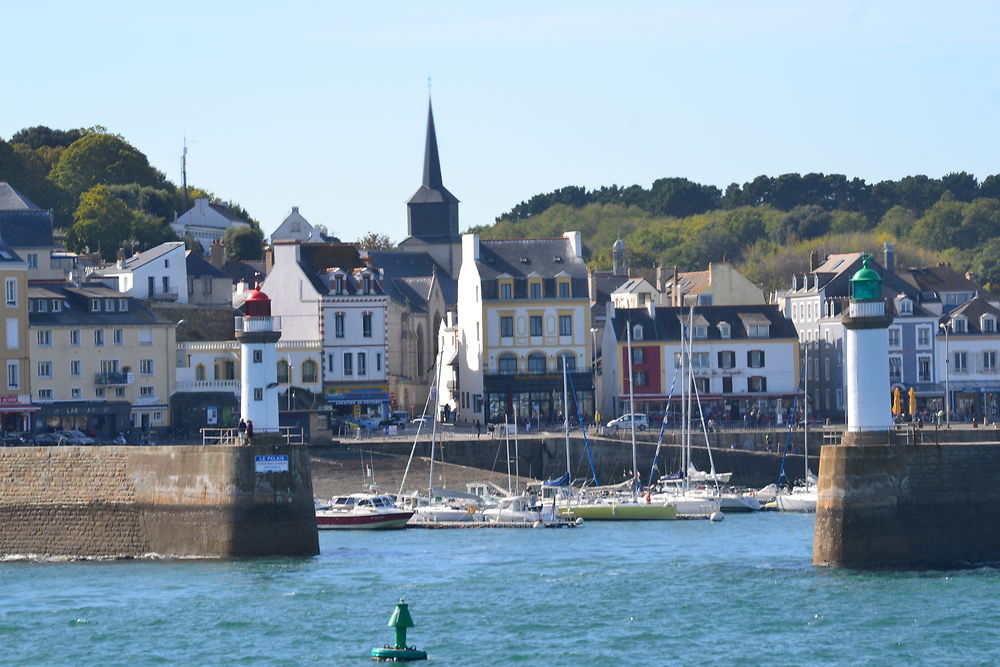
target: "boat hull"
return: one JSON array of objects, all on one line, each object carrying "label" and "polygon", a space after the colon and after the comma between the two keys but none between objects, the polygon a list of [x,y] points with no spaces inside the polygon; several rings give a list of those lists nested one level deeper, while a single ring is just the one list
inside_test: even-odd
[{"label": "boat hull", "polygon": [[595,503],[591,504],[578,504],[559,506],[560,516],[574,516],[589,521],[650,520],[673,520],[677,518],[677,508],[672,506],[650,503]]},{"label": "boat hull", "polygon": [[779,511],[786,512],[815,513],[816,509],[817,497],[816,493],[794,493],[790,494],[780,494],[776,496],[775,501]]},{"label": "boat hull", "polygon": [[328,513],[317,511],[316,516],[318,529],[325,530],[354,530],[361,529],[376,530],[405,528],[407,523],[413,514],[413,511],[398,511],[383,513],[360,514],[340,513]]}]

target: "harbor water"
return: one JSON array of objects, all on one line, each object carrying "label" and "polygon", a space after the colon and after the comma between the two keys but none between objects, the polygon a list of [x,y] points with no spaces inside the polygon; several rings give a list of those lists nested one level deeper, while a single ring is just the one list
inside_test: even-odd
[{"label": "harbor water", "polygon": [[589,665],[690,663],[766,665],[993,664],[1000,646],[1000,570],[984,568],[958,571],[870,572],[818,569],[810,564],[813,516],[768,513],[729,517],[719,524],[702,521],[596,523],[573,529],[417,530],[381,532],[323,532],[319,558],[219,561],[142,560],[109,562],[10,561],[0,564],[0,636],[3,664],[50,665],[368,664],[368,652],[393,637],[386,624],[398,598],[406,598],[415,622],[407,642],[427,651],[432,665]]}]

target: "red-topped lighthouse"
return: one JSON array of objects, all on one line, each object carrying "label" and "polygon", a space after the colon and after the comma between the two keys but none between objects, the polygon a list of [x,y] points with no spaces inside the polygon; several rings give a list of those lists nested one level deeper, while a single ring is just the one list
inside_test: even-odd
[{"label": "red-topped lighthouse", "polygon": [[244,300],[244,315],[235,319],[235,335],[241,346],[241,417],[253,423],[254,432],[279,431],[277,389],[277,377],[275,344],[280,338],[280,319],[271,317],[271,300],[260,288],[259,282]]}]

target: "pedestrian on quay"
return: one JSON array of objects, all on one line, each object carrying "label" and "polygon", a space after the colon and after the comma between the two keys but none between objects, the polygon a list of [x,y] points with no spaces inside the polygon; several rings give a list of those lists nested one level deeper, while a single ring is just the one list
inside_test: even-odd
[{"label": "pedestrian on quay", "polygon": [[246,425],[246,437],[247,445],[253,445],[253,435],[254,433],[252,420],[247,420]]},{"label": "pedestrian on quay", "polygon": [[477,440],[480,437],[481,433],[481,424],[480,422],[477,418],[475,421],[475,427],[477,436]]},{"label": "pedestrian on quay", "polygon": [[247,424],[244,418],[241,417],[238,426],[238,430],[239,440],[241,445],[247,445],[247,438],[246,434],[247,428]]}]

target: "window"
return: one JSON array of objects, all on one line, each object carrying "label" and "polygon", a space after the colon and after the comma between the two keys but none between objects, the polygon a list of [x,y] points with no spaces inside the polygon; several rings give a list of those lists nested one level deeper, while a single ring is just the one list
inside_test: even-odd
[{"label": "window", "polygon": [[648,374],[646,370],[635,371],[634,378],[634,386],[639,387],[646,387],[648,384]]},{"label": "window", "polygon": [[340,338],[344,338],[345,335],[344,330],[344,325],[345,313],[341,312],[337,312],[335,315],[335,337]]},{"label": "window", "polygon": [[565,365],[566,372],[576,372],[576,356],[571,354],[564,353],[558,356],[557,361],[558,370],[561,374]]},{"label": "window", "polygon": [[71,398],[79,399],[82,395],[82,389],[77,387],[71,389]]},{"label": "window", "polygon": [[632,348],[632,360],[633,364],[641,364],[645,363],[645,348]]},{"label": "window", "polygon": [[116,387],[115,390],[115,396],[118,397],[124,397],[125,395],[125,388],[123,387]]},{"label": "window", "polygon": [[162,276],[162,290],[163,294],[170,294],[170,278],[167,276]]},{"label": "window", "polygon": [[980,325],[982,333],[994,333],[996,330],[996,319],[991,316],[984,315],[981,319]]},{"label": "window", "polygon": [[312,360],[305,360],[301,367],[301,381],[304,383],[314,383],[318,381],[318,364]]},{"label": "window", "polygon": [[353,354],[349,352],[345,352],[343,355],[343,376],[353,376]]},{"label": "window", "polygon": [[541,282],[531,282],[529,286],[530,296],[531,299],[541,299]]},{"label": "window", "polygon": [[77,376],[77,377],[81,375],[81,362],[78,360],[74,360],[70,362],[70,375],[73,376]]},{"label": "window", "polygon": [[38,253],[27,253],[27,259],[28,269],[38,269]]},{"label": "window", "polygon": [[289,370],[289,363],[285,360],[279,360],[277,364],[276,377],[278,384],[288,384],[290,375]]},{"label": "window", "polygon": [[765,364],[765,354],[763,350],[747,350],[747,366],[750,368],[762,368]]},{"label": "window", "polygon": [[95,329],[93,333],[94,333],[94,346],[104,346],[104,331],[101,329]]},{"label": "window", "polygon": [[498,359],[498,371],[502,374],[515,374],[517,371],[517,359],[515,355],[511,354],[503,354]]},{"label": "window", "polygon": [[918,382],[925,383],[931,382],[931,356],[919,356],[917,360],[917,366]]},{"label": "window", "polygon": [[747,327],[747,335],[751,338],[767,338],[769,335],[769,324],[763,324],[759,325],[751,325]]},{"label": "window", "polygon": [[100,305],[101,303],[100,299],[90,299],[90,312],[100,312]]},{"label": "window", "polygon": [[995,373],[997,370],[997,351],[984,351],[982,354],[982,371],[990,373]]},{"label": "window", "polygon": [[105,312],[114,312],[115,308],[115,299],[108,298],[104,300],[104,308]]},{"label": "window", "polygon": [[710,369],[710,359],[709,352],[695,352],[691,354],[691,365],[693,369]]},{"label": "window", "polygon": [[509,300],[513,297],[511,296],[512,290],[512,285],[509,283],[501,283],[500,288],[500,298],[503,300]]},{"label": "window", "polygon": [[154,336],[153,335],[153,330],[150,328],[140,328],[138,331],[138,341],[140,345],[152,345]]},{"label": "window", "polygon": [[38,389],[38,399],[42,400],[52,399],[52,389]]},{"label": "window", "polygon": [[377,372],[381,372],[382,368],[382,354],[380,353],[376,353],[376,370]]},{"label": "window", "polygon": [[263,388],[253,388],[253,400],[259,402],[264,400],[264,392]]},{"label": "window", "polygon": [[732,376],[726,376],[722,378],[722,393],[724,394],[733,392],[733,380]]},{"label": "window", "polygon": [[900,383],[902,380],[902,358],[898,356],[889,356],[889,379],[891,383]]},{"label": "window", "polygon": [[901,331],[899,327],[890,327],[888,330],[888,343],[889,347],[896,348],[901,347]]},{"label": "window", "polygon": [[252,350],[252,363],[263,363],[263,351],[259,349]]},{"label": "window", "polygon": [[500,336],[503,338],[508,338],[513,336],[513,316],[500,316]]},{"label": "window", "polygon": [[713,303],[713,294],[701,294],[697,296],[697,305],[701,306],[712,305]]},{"label": "window", "polygon": [[717,357],[719,369],[730,369],[734,368],[736,364],[735,359],[735,351],[719,351]]},{"label": "window", "polygon": [[154,386],[140,386],[140,396],[147,397],[154,396]]},{"label": "window", "polygon": [[572,315],[559,315],[559,332],[560,336],[572,336]]},{"label": "window", "polygon": [[363,277],[363,290],[364,294],[370,294],[371,290],[371,278],[368,274]]},{"label": "window", "polygon": [[128,312],[128,304],[129,302],[127,298],[118,298],[118,308],[119,312]]},{"label": "window", "polygon": [[748,383],[748,392],[766,392],[766,377],[760,376],[750,376],[747,381]]},{"label": "window", "polygon": [[954,353],[954,372],[959,373],[964,373],[968,371],[967,364],[967,353],[963,351]]},{"label": "window", "polygon": [[731,328],[728,322],[720,322],[718,326],[721,338],[725,339],[729,339],[731,336]]},{"label": "window", "polygon": [[912,306],[912,300],[903,298],[899,300],[898,307],[899,313],[902,315],[909,315],[913,313]]},{"label": "window", "polygon": [[37,364],[37,373],[39,377],[52,377],[52,361],[39,361]]},{"label": "window", "polygon": [[7,385],[9,389],[16,389],[20,388],[20,364],[19,360],[7,360]]},{"label": "window", "polygon": [[362,331],[363,337],[372,337],[372,312],[366,312],[362,314]]},{"label": "window", "polygon": [[19,337],[20,325],[18,318],[6,318],[6,347],[9,349],[16,349],[20,347]]},{"label": "window", "polygon": [[953,333],[967,333],[968,330],[967,325],[967,320],[963,317],[957,317],[952,321],[952,325]]},{"label": "window", "polygon": [[102,387],[99,387],[95,388],[95,397],[98,398],[104,398],[105,396],[105,389]]},{"label": "window", "polygon": [[140,371],[140,375],[154,375],[154,359],[141,359],[139,366]]},{"label": "window", "polygon": [[931,331],[930,327],[917,327],[917,347],[924,348],[930,347],[931,343]]},{"label": "window", "polygon": [[52,313],[58,313],[62,311],[62,301],[59,299],[52,299],[50,302],[50,308]]},{"label": "window", "polygon": [[540,353],[532,353],[528,355],[528,372],[532,374],[544,374],[546,370],[546,356]]},{"label": "window", "polygon": [[636,325],[633,327],[632,336],[633,340],[639,341],[643,340],[643,334],[644,334],[642,325]]},{"label": "window", "polygon": [[543,336],[542,323],[542,316],[530,316],[529,320],[530,328],[530,336]]},{"label": "window", "polygon": [[570,286],[568,282],[560,282],[558,285],[558,295],[560,299],[566,299],[570,297]]},{"label": "window", "polygon": [[5,302],[7,307],[18,307],[18,289],[17,278],[9,277],[5,279]]},{"label": "window", "polygon": [[694,387],[698,394],[706,394],[710,393],[710,378],[706,377],[694,377],[693,382]]},{"label": "window", "polygon": [[195,369],[195,375],[196,381],[203,382],[206,380],[206,367],[202,364],[198,364]]},{"label": "window", "polygon": [[334,371],[334,356],[332,353],[328,355],[328,372],[332,374]]},{"label": "window", "polygon": [[114,345],[120,346],[124,344],[124,330],[119,328],[113,330],[113,341]]},{"label": "window", "polygon": [[830,368],[831,366],[829,357],[824,357],[823,361],[824,373],[824,380],[829,382],[830,378]]},{"label": "window", "polygon": [[344,276],[339,274],[335,276],[335,294],[340,295],[344,293]]},{"label": "window", "polygon": [[36,334],[37,344],[40,346],[51,346],[51,330],[38,330]]},{"label": "window", "polygon": [[164,268],[169,268],[170,266],[170,262],[169,258],[165,258],[164,261]]},{"label": "window", "polygon": [[695,325],[693,328],[693,338],[698,339],[706,339],[708,335],[708,327],[705,325]]},{"label": "window", "polygon": [[367,354],[364,352],[357,352],[357,373],[359,376],[363,376],[367,374]]}]

